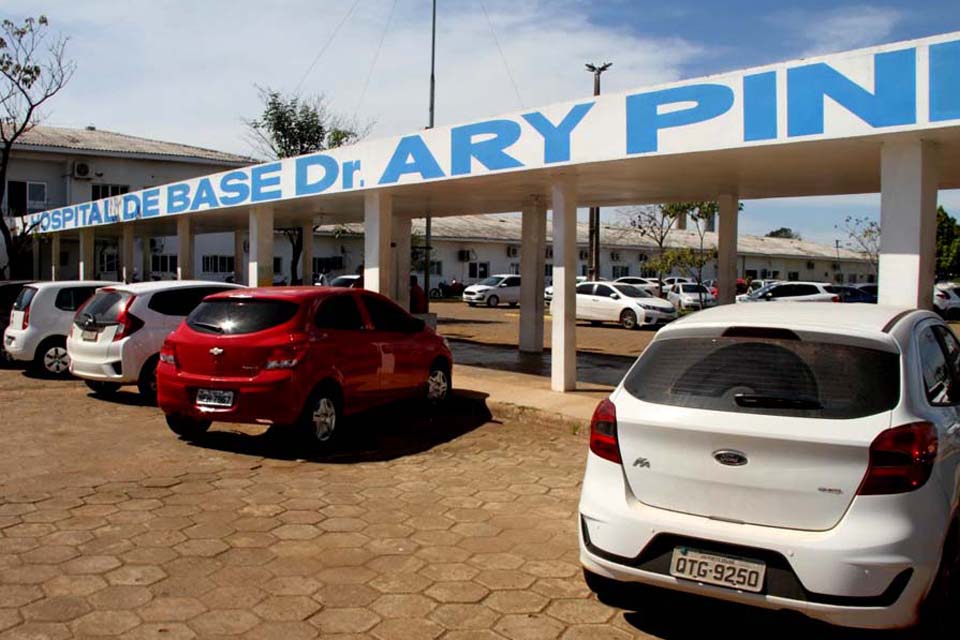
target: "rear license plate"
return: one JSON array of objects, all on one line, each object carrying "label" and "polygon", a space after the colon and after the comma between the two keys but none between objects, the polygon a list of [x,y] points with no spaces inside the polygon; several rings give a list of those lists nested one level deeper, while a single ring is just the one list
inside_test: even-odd
[{"label": "rear license plate", "polygon": [[753,592],[760,592],[763,587],[766,567],[764,563],[757,562],[702,552],[683,547],[676,547],[673,553],[670,569],[671,576],[719,586]]},{"label": "rear license plate", "polygon": [[200,406],[229,407],[233,405],[234,397],[234,392],[229,390],[207,389],[198,389],[196,399],[196,404]]},{"label": "rear license plate", "polygon": [[83,330],[81,333],[82,340],[87,341],[96,341],[98,337],[98,332],[94,330]]}]

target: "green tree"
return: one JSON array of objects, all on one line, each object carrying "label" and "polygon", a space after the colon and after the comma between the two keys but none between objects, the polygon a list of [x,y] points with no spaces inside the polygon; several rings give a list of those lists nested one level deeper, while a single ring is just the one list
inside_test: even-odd
[{"label": "green tree", "polygon": [[[361,125],[354,121],[331,112],[323,96],[304,98],[297,95],[285,95],[276,90],[258,87],[263,109],[260,117],[246,122],[253,144],[260,153],[270,158],[277,159],[299,156],[353,143],[368,134],[371,124]],[[307,274],[297,275],[297,268],[303,249],[304,238],[301,227],[280,229],[291,244],[292,250],[290,269],[292,284],[302,283]]]},{"label": "green tree", "polygon": [[[75,64],[66,58],[67,37],[50,35],[48,19],[43,14],[36,18],[28,17],[19,25],[9,20],[0,23],[0,202],[5,197],[7,175],[13,146],[19,138],[37,125],[41,119],[41,108],[69,82],[75,70]],[[4,215],[23,217],[25,211],[0,211],[0,231],[6,252],[7,262],[0,265],[0,279],[18,268],[18,263],[26,251],[31,230],[26,230],[14,235]]]},{"label": "green tree", "polygon": [[801,235],[790,228],[786,227],[781,227],[767,233],[765,237],[800,240],[802,239]]},{"label": "green tree", "polygon": [[952,277],[960,273],[960,226],[954,218],[947,213],[943,206],[939,206],[937,212],[936,249],[936,274],[938,279]]}]

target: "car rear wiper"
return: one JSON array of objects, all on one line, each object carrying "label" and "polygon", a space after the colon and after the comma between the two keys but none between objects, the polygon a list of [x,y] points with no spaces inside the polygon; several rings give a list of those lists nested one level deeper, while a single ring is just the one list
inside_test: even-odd
[{"label": "car rear wiper", "polygon": [[200,321],[193,320],[192,324],[199,327],[206,328],[218,333],[223,333],[223,328],[219,325],[214,324]]},{"label": "car rear wiper", "polygon": [[772,408],[805,410],[810,410],[823,409],[822,405],[819,401],[806,398],[773,396],[746,394],[736,394],[734,398],[737,405],[742,407],[759,408]]}]

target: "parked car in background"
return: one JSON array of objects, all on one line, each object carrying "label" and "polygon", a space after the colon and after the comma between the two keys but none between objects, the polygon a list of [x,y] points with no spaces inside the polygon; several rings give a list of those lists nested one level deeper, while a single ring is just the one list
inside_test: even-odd
[{"label": "parked car in background", "polygon": [[814,282],[779,282],[746,294],[737,296],[736,301],[741,302],[841,302],[840,296],[829,289],[832,285],[828,283]]},{"label": "parked car in background", "polygon": [[932,312],[870,305],[794,305],[786,315],[777,305],[727,305],[682,319],[661,330],[612,394],[595,411],[579,509],[581,559],[589,587],[600,594],[623,582],[637,582],[758,607],[792,610],[836,625],[894,629],[925,619],[954,623],[960,560],[958,407],[960,403],[960,345],[947,325]]},{"label": "parked car in background", "polygon": [[156,366],[163,341],[206,296],[243,287],[239,285],[186,280],[124,284],[101,288],[78,309],[66,343],[70,373],[84,380],[95,393],[107,395],[117,391],[122,385],[135,384],[144,400],[153,401],[156,395]]},{"label": "parked car in background", "polygon": [[4,331],[4,349],[13,360],[31,363],[33,369],[38,372],[57,376],[66,374],[69,367],[69,357],[66,350],[66,340],[71,328],[75,313],[99,287],[118,284],[110,281],[60,281],[56,282],[34,282],[23,287],[14,302],[9,324]]},{"label": "parked car in background", "polygon": [[679,311],[698,310],[702,308],[708,308],[717,305],[717,299],[707,288],[700,284],[681,282],[671,286],[667,291],[667,300]]},{"label": "parked car in background", "polygon": [[874,283],[861,283],[851,285],[873,296],[878,298],[878,284]]},{"label": "parked car in background", "polygon": [[465,288],[461,298],[470,306],[481,304],[491,307],[497,307],[501,302],[514,306],[519,305],[521,277],[517,275],[505,274],[491,276],[475,284]]},{"label": "parked car in background", "polygon": [[749,292],[753,292],[771,285],[780,283],[781,281],[774,279],[754,279],[749,281],[748,288],[749,288]]},{"label": "parked car in background", "polygon": [[32,281],[13,280],[8,281],[0,281],[0,334],[8,326],[14,303],[23,287]]},{"label": "parked car in background", "polygon": [[855,303],[876,304],[877,300],[876,296],[870,294],[863,289],[847,285],[830,285],[825,288],[831,293],[837,294],[840,298],[840,302],[845,303]]},{"label": "parked car in background", "polygon": [[328,286],[334,287],[351,288],[363,288],[363,275],[341,275],[331,280]]},{"label": "parked car in background", "polygon": [[935,311],[945,318],[954,318],[960,310],[960,285],[950,282],[937,283],[934,287],[933,302]]},{"label": "parked car in background", "polygon": [[614,282],[632,285],[638,287],[658,296],[660,291],[660,286],[656,278],[649,278],[634,276],[627,276],[616,279]]},{"label": "parked car in background", "polygon": [[615,322],[627,329],[632,329],[642,326],[653,326],[674,320],[677,316],[676,310],[670,302],[664,300],[637,286],[620,282],[601,282],[589,281],[576,285],[576,320],[586,320],[594,324],[605,322]]},{"label": "parked car in background", "polygon": [[[544,297],[547,302],[551,302],[554,294],[554,288],[552,284],[545,288]],[[577,284],[583,283],[587,280],[586,276],[576,276],[575,280]]]},{"label": "parked car in background", "polygon": [[243,289],[208,296],[164,342],[157,371],[158,402],[172,431],[186,438],[199,437],[215,421],[286,425],[299,429],[317,445],[329,442],[341,425],[341,418],[387,402],[419,396],[432,403],[444,402],[451,389],[452,357],[444,339],[415,317],[381,295],[365,290],[308,287]]},{"label": "parked car in background", "polygon": [[[741,295],[748,292],[747,281],[741,278],[737,278],[735,285],[735,295]],[[719,289],[718,291],[719,281],[715,279],[712,279],[702,282],[714,296],[718,297]]]},{"label": "parked car in background", "polygon": [[693,279],[685,277],[672,276],[663,279],[664,285],[670,287],[680,283],[694,283]]}]

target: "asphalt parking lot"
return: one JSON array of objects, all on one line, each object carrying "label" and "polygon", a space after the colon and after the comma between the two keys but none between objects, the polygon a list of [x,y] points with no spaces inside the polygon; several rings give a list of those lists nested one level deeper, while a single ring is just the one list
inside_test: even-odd
[{"label": "asphalt parking lot", "polygon": [[227,424],[196,445],[179,440],[168,431],[159,412],[125,392],[110,401],[93,398],[78,380],[35,380],[16,369],[0,369],[0,437],[0,639],[117,636],[127,638],[307,638],[374,637],[382,640],[426,638],[671,638],[710,637],[734,619],[739,633],[780,633],[785,624],[805,634],[847,638],[852,635],[789,616],[752,611],[697,599],[645,591],[627,592],[601,603],[585,589],[578,562],[575,515],[586,440],[556,426],[494,421],[481,396],[462,392],[443,413],[426,419],[415,406],[398,407],[354,421],[347,436],[330,455],[312,456],[286,433]]}]

